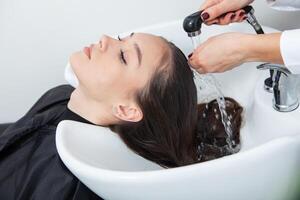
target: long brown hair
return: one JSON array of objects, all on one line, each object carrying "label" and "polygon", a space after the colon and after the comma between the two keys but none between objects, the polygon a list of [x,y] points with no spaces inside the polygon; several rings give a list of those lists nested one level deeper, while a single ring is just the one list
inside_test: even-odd
[{"label": "long brown hair", "polygon": [[[227,155],[229,152],[220,152],[215,149],[208,149],[211,147],[223,146],[226,135],[225,130],[220,119],[216,119],[215,114],[215,110],[216,106],[214,101],[207,104],[201,104],[197,105],[197,92],[192,73],[185,56],[180,49],[170,42],[168,42],[171,52],[167,62],[168,62],[167,70],[157,70],[145,88],[136,94],[136,100],[143,113],[143,119],[138,122],[128,122],[110,126],[111,130],[118,133],[127,146],[138,154],[164,167],[176,167],[204,161]],[[242,108],[234,99],[226,98],[228,115],[232,115],[232,124],[234,140],[238,145],[239,141],[239,133],[241,122],[241,116]],[[213,130],[209,127],[215,127]]]}]

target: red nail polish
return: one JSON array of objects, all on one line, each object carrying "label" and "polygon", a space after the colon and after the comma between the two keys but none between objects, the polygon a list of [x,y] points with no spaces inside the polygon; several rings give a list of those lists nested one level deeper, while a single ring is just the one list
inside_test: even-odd
[{"label": "red nail polish", "polygon": [[246,16],[242,18],[242,20],[246,20],[247,18],[247,16]]},{"label": "red nail polish", "polygon": [[189,59],[193,54],[194,53],[190,53],[188,56]]},{"label": "red nail polish", "polygon": [[233,20],[235,18],[236,14],[232,14],[234,15],[231,15],[230,19]]},{"label": "red nail polish", "polygon": [[241,17],[246,13],[244,12],[240,12],[239,15]]},{"label": "red nail polish", "polygon": [[204,21],[208,19],[209,18],[209,14],[206,12],[204,13],[202,13],[201,16]]}]

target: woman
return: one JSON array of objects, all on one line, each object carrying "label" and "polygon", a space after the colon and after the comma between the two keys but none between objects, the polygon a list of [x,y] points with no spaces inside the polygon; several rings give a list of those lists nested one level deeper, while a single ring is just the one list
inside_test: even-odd
[{"label": "woman", "polygon": [[[118,134],[131,149],[142,156],[165,167],[175,167],[213,159],[230,154],[226,147],[226,134],[222,125],[217,105],[215,101],[197,106],[197,95],[192,72],[183,53],[173,44],[160,37],[139,33],[132,33],[129,37],[117,40],[104,35],[99,42],[71,55],[70,60],[72,68],[78,79],[78,85],[76,89],[66,85],[57,87],[44,94],[25,116],[6,130],[0,137],[0,199],[96,199],[98,198],[75,178],[61,162],[55,148],[55,130],[58,123],[62,120],[69,119],[109,127]],[[234,100],[227,98],[227,113],[232,116],[233,141],[238,145],[242,109]]]},{"label": "woman", "polygon": [[[293,73],[300,74],[300,61],[298,53],[300,49],[300,29],[281,32],[283,33],[275,33],[259,35],[236,33],[227,33],[216,36],[209,39],[198,47],[193,53],[189,60],[190,64],[200,73],[215,72],[223,72],[231,69],[245,62],[252,62],[256,61],[283,64]],[[225,25],[234,22],[242,22],[245,18],[245,12],[240,9],[254,1],[255,0],[206,0],[200,8],[203,12],[202,17],[207,25],[216,24]],[[300,10],[300,1],[290,0],[267,0],[272,7],[276,9],[293,11]],[[220,49],[219,46],[225,47]]]}]

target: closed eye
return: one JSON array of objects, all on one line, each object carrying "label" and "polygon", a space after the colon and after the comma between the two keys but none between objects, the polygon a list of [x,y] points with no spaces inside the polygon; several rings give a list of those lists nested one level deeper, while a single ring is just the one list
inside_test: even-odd
[{"label": "closed eye", "polygon": [[[120,59],[123,64],[127,65],[127,62],[124,55],[124,52],[121,48],[120,50],[120,56],[119,54]],[[118,35],[117,37],[119,41],[123,41],[121,37]],[[131,38],[134,33],[131,33],[130,36]]]},{"label": "closed eye", "polygon": [[123,64],[127,65],[127,62],[124,55],[124,52],[121,48],[120,50],[120,54],[119,55],[120,59]]}]

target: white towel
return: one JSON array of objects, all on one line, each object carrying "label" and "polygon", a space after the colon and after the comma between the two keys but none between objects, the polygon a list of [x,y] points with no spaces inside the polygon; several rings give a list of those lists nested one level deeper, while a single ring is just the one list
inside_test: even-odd
[{"label": "white towel", "polygon": [[76,88],[79,84],[78,78],[76,76],[71,66],[70,62],[68,62],[66,66],[64,76],[66,81],[72,86]]}]

